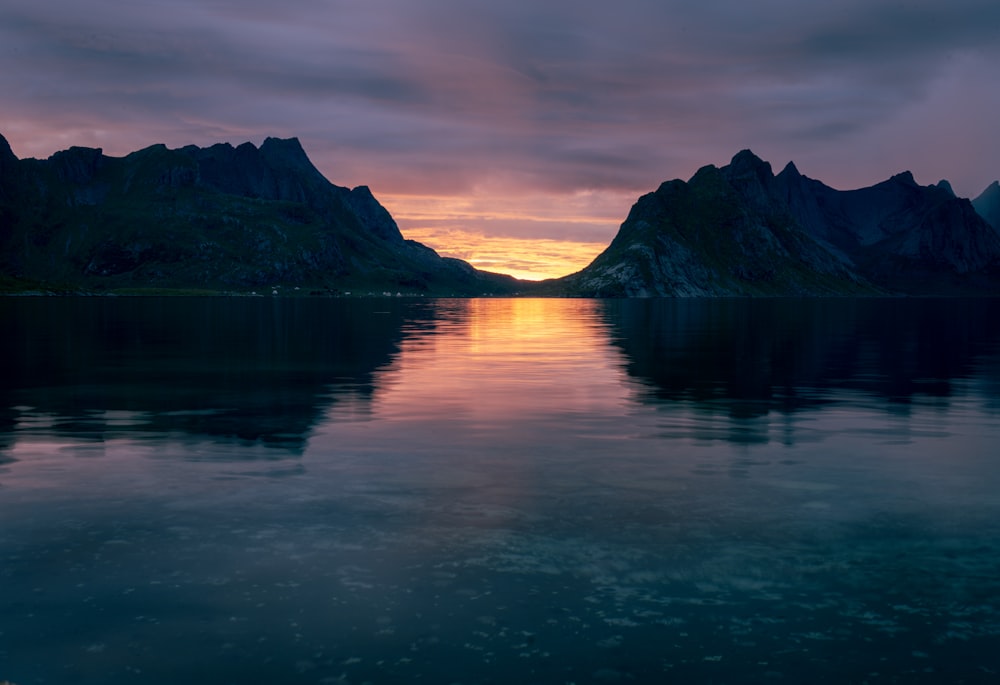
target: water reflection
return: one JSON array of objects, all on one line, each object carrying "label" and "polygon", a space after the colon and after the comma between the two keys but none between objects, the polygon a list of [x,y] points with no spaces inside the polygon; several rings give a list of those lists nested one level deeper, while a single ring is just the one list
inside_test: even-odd
[{"label": "water reflection", "polygon": [[810,682],[992,682],[997,671],[1000,521],[996,407],[998,357],[994,302],[601,302],[586,300],[388,300],[365,301],[32,300],[0,303],[5,322],[0,383],[0,612],[0,678],[18,682],[180,682],[468,682]]},{"label": "water reflection", "polygon": [[642,401],[685,402],[706,413],[720,413],[737,420],[820,407],[830,403],[875,404],[905,415],[913,403],[932,404],[964,391],[973,378],[982,392],[996,387],[995,369],[1000,333],[1000,302],[993,300],[828,300],[643,300],[603,302],[603,317],[613,332],[613,343],[627,355],[627,373],[643,383]]},{"label": "water reflection", "polygon": [[608,361],[620,353],[607,348],[605,326],[597,317],[598,305],[591,300],[502,299],[444,300],[435,303],[435,331],[407,329],[396,363],[379,371],[376,382],[392,391],[381,393],[376,403],[380,418],[395,420],[448,422],[453,426],[473,423],[483,428],[517,425],[523,432],[533,423],[551,421],[555,415],[610,405],[614,394],[623,394],[614,364]]},{"label": "water reflection", "polygon": [[380,418],[411,422],[416,433],[471,426],[484,434],[516,423],[524,433],[536,426],[540,440],[548,425],[573,415],[620,417],[631,403],[656,407],[664,414],[662,435],[748,443],[808,439],[795,415],[830,406],[872,406],[906,417],[913,405],[942,406],[971,392],[994,407],[1000,394],[1000,302],[993,300],[651,300],[617,301],[508,299],[459,300],[63,299],[0,300],[0,316],[12,325],[0,341],[0,450],[9,450],[18,435],[61,435],[95,442],[121,435],[215,442],[218,448],[200,450],[202,459],[271,458],[300,455],[319,423]]},{"label": "water reflection", "polygon": [[342,401],[356,407],[369,403],[375,391],[374,374],[398,352],[405,316],[422,316],[422,311],[406,312],[394,302],[345,301],[332,308],[326,303],[307,300],[175,299],[44,298],[0,301],[0,317],[13,324],[0,340],[0,431],[8,436],[13,431],[54,434],[99,441],[116,436],[169,435],[275,448],[269,455],[300,453],[312,428],[325,407]]}]

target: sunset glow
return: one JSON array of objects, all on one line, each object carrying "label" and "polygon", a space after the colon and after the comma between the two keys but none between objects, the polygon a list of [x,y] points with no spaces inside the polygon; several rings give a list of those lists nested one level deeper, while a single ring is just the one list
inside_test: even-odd
[{"label": "sunset glow", "polygon": [[[588,407],[610,417],[623,408],[628,389],[619,382],[620,352],[607,344],[607,334],[600,316],[600,306],[596,301],[535,298],[446,299],[435,303],[439,325],[446,321],[455,327],[432,337],[413,336],[402,343],[399,364],[384,370],[381,381],[391,385],[394,391],[379,396],[374,413],[379,417],[408,422],[414,435],[425,431],[444,415],[474,428],[489,425],[502,416],[516,422],[523,432],[545,416],[563,411],[567,406]],[[574,381],[555,384],[551,380],[554,368]],[[486,383],[505,391],[484,394],[479,391]]]},{"label": "sunset glow", "polygon": [[10,63],[0,71],[0,131],[18,157],[45,157],[73,146],[99,147],[114,157],[160,143],[175,148],[298,137],[315,166],[332,183],[348,188],[366,184],[396,220],[404,235],[483,267],[537,280],[577,270],[611,240],[637,198],[671,179],[689,180],[703,165],[725,165],[739,150],[750,149],[778,169],[793,160],[802,173],[842,190],[869,186],[908,169],[921,185],[947,179],[960,197],[975,198],[1000,174],[1000,137],[995,135],[1000,6],[995,0],[902,3],[879,0],[814,5],[782,0],[751,8],[742,3],[582,2],[561,8],[538,2],[470,3],[451,0],[417,3],[229,2],[133,3],[8,0],[0,6],[0,42]]},{"label": "sunset glow", "polygon": [[478,269],[505,274],[524,280],[540,280],[564,276],[583,269],[605,248],[607,244],[548,239],[533,239],[486,235],[482,233],[450,229],[421,228],[407,230],[404,235],[432,248],[442,256],[462,259]]},{"label": "sunset glow", "polygon": [[520,193],[510,190],[495,189],[489,192],[479,191],[464,197],[402,195],[380,195],[381,200],[396,220],[404,237],[423,243],[443,256],[461,259],[480,269],[509,275],[525,280],[540,280],[564,276],[586,267],[610,243],[638,191],[555,193]]}]

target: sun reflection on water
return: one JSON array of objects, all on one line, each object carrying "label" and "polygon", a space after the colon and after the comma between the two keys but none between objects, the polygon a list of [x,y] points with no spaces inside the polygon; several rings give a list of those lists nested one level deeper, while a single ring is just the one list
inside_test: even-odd
[{"label": "sun reflection on water", "polygon": [[403,342],[396,364],[384,370],[378,382],[393,389],[377,398],[377,414],[394,419],[449,416],[455,418],[489,417],[491,421],[521,418],[527,421],[571,408],[593,410],[598,405],[612,414],[626,402],[627,388],[622,386],[620,353],[607,345],[607,331],[599,316],[599,304],[591,300],[511,299],[440,300],[438,321],[447,321],[446,330],[413,331]]}]

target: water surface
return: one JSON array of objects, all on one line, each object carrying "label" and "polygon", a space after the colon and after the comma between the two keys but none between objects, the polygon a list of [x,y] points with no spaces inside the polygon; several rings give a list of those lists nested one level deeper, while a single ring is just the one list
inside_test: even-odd
[{"label": "water surface", "polygon": [[0,299],[0,678],[19,683],[688,683],[987,683],[1000,674],[1000,402],[1000,302],[955,300],[683,301],[502,300],[43,299]]}]

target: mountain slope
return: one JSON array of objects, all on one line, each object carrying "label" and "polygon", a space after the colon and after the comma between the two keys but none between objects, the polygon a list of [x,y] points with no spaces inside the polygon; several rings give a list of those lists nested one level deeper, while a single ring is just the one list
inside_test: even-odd
[{"label": "mountain slope", "polygon": [[43,160],[18,160],[0,135],[0,271],[8,276],[70,289],[96,290],[149,287],[237,290],[283,285],[333,291],[350,288],[435,293],[474,294],[511,291],[518,283],[507,277],[477,271],[463,261],[443,258],[421,244],[404,239],[391,216],[363,185],[352,190],[329,183],[309,160],[297,139],[281,140],[269,138],[258,148],[251,144],[170,149],[158,144],[120,158],[106,157],[100,149],[74,147]]},{"label": "mountain slope", "polygon": [[688,182],[677,180],[664,183],[655,192],[639,198],[609,248],[584,270],[562,280],[569,292],[593,296],[706,296],[867,294],[878,291],[810,236],[799,228],[788,208],[770,201],[773,176],[768,165],[746,151],[734,157],[732,164],[721,169],[711,166],[702,167]]},{"label": "mountain slope", "polygon": [[548,286],[586,296],[788,296],[902,294],[996,294],[999,281],[1000,237],[975,211],[968,200],[956,198],[947,183],[924,187],[916,184],[908,171],[873,187],[841,192],[800,174],[792,163],[775,177],[769,165],[745,149],[725,167],[706,166],[688,181],[672,180],[636,202],[609,248],[583,270]]},{"label": "mountain slope", "polygon": [[1000,183],[994,181],[991,185],[984,190],[972,203],[977,212],[996,230],[1000,233]]},{"label": "mountain slope", "polygon": [[976,291],[989,285],[989,273],[1000,257],[1000,239],[980,217],[967,199],[957,198],[947,184],[919,186],[908,171],[870,187],[848,191],[838,191],[803,176],[791,164],[775,178],[775,201],[787,204],[799,225],[812,236],[828,246],[867,279],[890,291],[915,294],[931,294],[965,290]]}]

